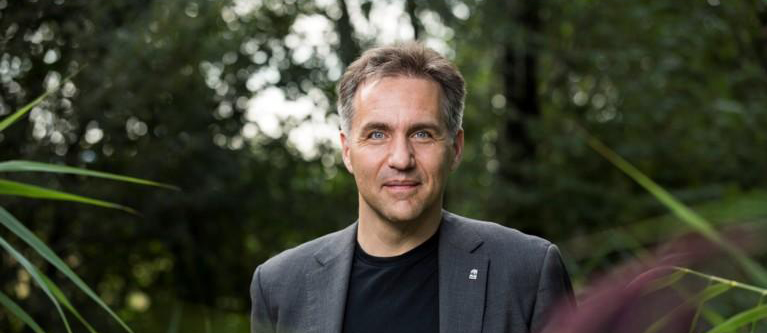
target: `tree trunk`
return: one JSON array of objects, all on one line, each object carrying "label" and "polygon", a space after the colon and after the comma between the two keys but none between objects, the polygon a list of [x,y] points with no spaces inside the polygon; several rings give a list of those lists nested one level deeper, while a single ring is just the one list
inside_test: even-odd
[{"label": "tree trunk", "polygon": [[339,6],[342,12],[341,16],[336,23],[336,28],[339,35],[339,56],[344,65],[347,66],[359,56],[360,52],[360,48],[353,36],[354,29],[351,23],[347,5],[345,0],[338,0]]},{"label": "tree trunk", "polygon": [[417,5],[415,0],[406,0],[406,12],[408,13],[414,32],[414,40],[418,40],[422,34],[423,27],[420,21],[417,16]]},{"label": "tree trunk", "polygon": [[756,14],[758,21],[759,25],[759,29],[756,33],[753,38],[753,44],[761,65],[763,69],[767,72],[767,4],[761,3],[763,4],[757,4],[756,9]]},{"label": "tree trunk", "polygon": [[522,161],[531,160],[535,157],[536,145],[528,127],[530,121],[540,116],[540,107],[538,99],[537,82],[537,53],[532,36],[540,32],[540,20],[538,14],[539,4],[534,1],[527,2],[517,2],[512,10],[517,29],[514,35],[521,38],[509,38],[503,47],[502,77],[504,85],[504,94],[511,110],[511,115],[507,118],[504,128],[504,140],[499,141],[499,150],[506,163],[500,163],[509,167],[501,171],[504,177],[516,183],[530,183],[530,178],[519,173],[518,162]]}]

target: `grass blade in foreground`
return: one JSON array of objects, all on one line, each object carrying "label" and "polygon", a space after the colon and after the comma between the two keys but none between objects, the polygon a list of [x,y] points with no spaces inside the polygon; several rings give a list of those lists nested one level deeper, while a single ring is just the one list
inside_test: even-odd
[{"label": "grass blade in foreground", "polygon": [[750,309],[731,317],[721,324],[711,329],[706,333],[717,333],[732,332],[739,328],[756,321],[767,318],[767,305],[762,305]]},{"label": "grass blade in foreground", "polygon": [[42,274],[42,277],[45,281],[48,287],[52,293],[66,309],[67,309],[87,328],[89,332],[93,333],[97,333],[95,330],[80,314],[71,304],[69,300],[57,286],[46,276]]},{"label": "grass blade in foreground", "polygon": [[36,333],[46,333],[26,312],[8,297],[4,293],[0,292],[0,303],[6,308],[10,310],[12,314],[18,318],[31,329]]},{"label": "grass blade in foreground", "polygon": [[1,179],[0,180],[0,195],[6,195],[55,200],[71,201],[89,204],[109,208],[122,210],[133,214],[137,214],[136,211],[128,207],[113,203],[58,191],[32,185]]},{"label": "grass blade in foreground", "polygon": [[6,128],[17,121],[34,107],[40,103],[52,93],[56,90],[47,91],[32,102],[23,107],[7,117],[0,122],[0,133]]},{"label": "grass blade in foreground", "polygon": [[584,129],[580,129],[588,144],[597,152],[630,177],[649,192],[658,200],[675,214],[678,218],[692,227],[706,237],[717,244],[736,259],[756,281],[763,285],[767,285],[767,271],[757,263],[747,256],[739,249],[723,239],[705,219],[672,196],[671,194],[635,167],[596,138],[591,135]]},{"label": "grass blade in foreground", "polygon": [[714,298],[724,293],[732,287],[724,284],[715,284],[717,285],[712,285],[704,289],[694,296],[687,299],[684,303],[677,306],[670,312],[652,324],[644,333],[653,333],[658,331],[670,322],[678,311],[684,311],[690,303],[702,304],[709,300]]},{"label": "grass blade in foreground", "polygon": [[643,290],[643,294],[648,294],[670,286],[677,282],[686,275],[686,272],[680,270],[676,270],[675,272],[663,277],[653,281]]},{"label": "grass blade in foreground", "polygon": [[6,242],[4,238],[0,237],[0,245],[16,259],[27,271],[51,300],[54,304],[65,326],[68,333],[72,333],[72,331],[68,321],[59,303],[48,287],[45,280],[41,277],[41,273],[22,255],[17,251],[10,244]]},{"label": "grass blade in foreground", "polygon": [[0,224],[4,225],[36,251],[45,259],[49,262],[66,276],[85,293],[105,310],[128,332],[133,332],[88,286],[77,274],[73,271],[41,240],[6,210],[0,207]]},{"label": "grass blade in foreground", "polygon": [[57,86],[53,88],[48,90],[33,101],[18,110],[1,121],[0,122],[0,132],[14,123],[27,113],[33,108],[40,103],[46,98],[53,93],[59,90],[62,85],[67,82],[78,73],[85,65],[60,82]]},{"label": "grass blade in foreground", "polygon": [[174,190],[180,190],[175,186],[152,181],[143,179],[102,172],[67,166],[43,163],[30,161],[15,160],[0,163],[0,172],[24,172],[22,171],[72,174],[109,179],[113,180],[166,188]]}]

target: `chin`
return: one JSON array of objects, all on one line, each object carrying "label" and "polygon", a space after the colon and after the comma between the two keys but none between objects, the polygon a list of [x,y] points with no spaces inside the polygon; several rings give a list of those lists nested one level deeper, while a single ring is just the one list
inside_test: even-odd
[{"label": "chin", "polygon": [[385,217],[388,221],[396,223],[404,223],[415,220],[418,216],[414,214],[386,214],[385,212]]},{"label": "chin", "polygon": [[396,207],[396,204],[394,207],[390,207],[381,211],[382,215],[388,220],[392,222],[398,223],[402,223],[411,221],[415,220],[419,218],[423,215],[425,211],[423,208],[409,207]]}]

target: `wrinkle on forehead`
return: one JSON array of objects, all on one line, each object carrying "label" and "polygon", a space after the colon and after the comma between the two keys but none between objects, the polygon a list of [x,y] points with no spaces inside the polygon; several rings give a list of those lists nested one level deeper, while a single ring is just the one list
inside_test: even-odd
[{"label": "wrinkle on forehead", "polygon": [[[351,123],[357,123],[359,118],[360,113],[375,114],[386,117],[397,124],[404,114],[400,111],[406,110],[409,115],[422,114],[426,117],[430,112],[436,111],[440,120],[444,123],[445,121],[440,111],[440,102],[441,88],[438,83],[432,80],[418,77],[399,75],[401,76],[388,76],[366,81],[360,86],[354,98],[355,108],[356,111]],[[416,81],[430,85],[435,89],[429,90],[429,96],[420,95],[415,91],[399,91],[400,98],[395,100],[391,100],[392,95],[377,88],[386,88],[387,85],[397,85],[396,81],[401,80]],[[404,117],[413,120],[420,117]],[[365,104],[361,105],[364,100]],[[365,109],[361,109],[364,105]]]}]

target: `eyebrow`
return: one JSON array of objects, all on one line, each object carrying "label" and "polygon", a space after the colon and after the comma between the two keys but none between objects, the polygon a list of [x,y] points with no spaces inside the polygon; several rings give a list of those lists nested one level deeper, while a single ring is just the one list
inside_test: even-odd
[{"label": "eyebrow", "polygon": [[411,131],[422,130],[426,129],[441,133],[442,131],[439,125],[434,123],[428,122],[424,123],[418,123],[414,124],[411,128]]},{"label": "eyebrow", "polygon": [[[434,123],[428,122],[414,123],[408,130],[410,132],[420,130],[430,130],[441,133],[442,131],[439,125]],[[371,122],[364,125],[360,133],[365,133],[374,130],[391,131],[391,126],[385,123],[381,122]]]},{"label": "eyebrow", "polygon": [[361,131],[361,133],[365,133],[372,130],[380,130],[387,131],[391,129],[391,127],[387,124],[380,122],[371,122],[364,125]]}]

